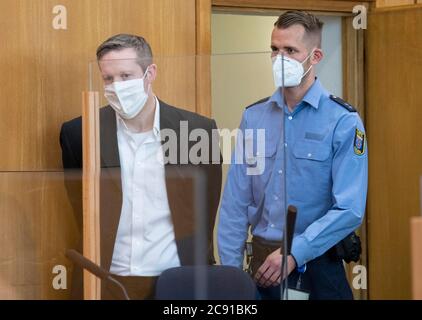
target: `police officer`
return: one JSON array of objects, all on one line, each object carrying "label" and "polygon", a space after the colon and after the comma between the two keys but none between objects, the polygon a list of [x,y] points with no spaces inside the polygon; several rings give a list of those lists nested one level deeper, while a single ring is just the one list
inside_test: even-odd
[{"label": "police officer", "polygon": [[[290,11],[281,15],[275,23],[271,38],[271,44],[274,79],[277,88],[273,95],[246,108],[240,126],[234,158],[245,160],[231,163],[221,205],[218,232],[219,255],[223,265],[243,266],[245,244],[250,226],[253,237],[254,258],[265,252],[261,261],[255,261],[254,279],[262,299],[280,299],[280,284],[283,279],[281,268],[282,257],[280,250],[283,233],[286,204],[296,206],[298,212],[291,253],[287,258],[289,285],[308,291],[311,299],[353,299],[352,293],[346,278],[342,261],[331,249],[360,225],[364,215],[367,190],[367,153],[364,127],[358,114],[352,106],[327,92],[315,75],[315,66],[322,60],[321,39],[323,23],[316,17],[308,13],[297,11]],[[260,148],[259,129],[265,129],[265,148]],[[282,70],[284,70],[284,99],[282,95]],[[254,134],[244,134],[250,128]]]}]

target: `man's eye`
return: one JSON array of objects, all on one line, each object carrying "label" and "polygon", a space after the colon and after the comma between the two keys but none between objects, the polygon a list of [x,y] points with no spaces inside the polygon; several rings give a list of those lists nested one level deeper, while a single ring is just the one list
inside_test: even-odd
[{"label": "man's eye", "polygon": [[293,54],[294,53],[294,49],[290,48],[287,48],[286,52],[289,54]]}]

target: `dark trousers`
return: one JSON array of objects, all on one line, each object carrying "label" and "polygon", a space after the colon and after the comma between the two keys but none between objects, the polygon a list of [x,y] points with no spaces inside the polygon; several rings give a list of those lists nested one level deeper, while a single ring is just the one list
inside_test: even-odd
[{"label": "dark trousers", "polygon": [[[301,289],[310,292],[309,300],[353,300],[353,295],[351,289],[347,280],[342,260],[327,253],[313,260],[308,263],[306,272],[302,274],[301,285]],[[263,300],[280,300],[280,286],[264,288],[258,286],[259,298]],[[297,282],[300,274],[295,270],[288,276],[289,288],[296,288]]]}]

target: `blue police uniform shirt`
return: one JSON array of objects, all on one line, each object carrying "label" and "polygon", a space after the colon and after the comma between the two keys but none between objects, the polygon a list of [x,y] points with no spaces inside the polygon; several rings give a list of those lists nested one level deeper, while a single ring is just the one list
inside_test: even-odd
[{"label": "blue police uniform shirt", "polygon": [[[282,240],[285,214],[285,206],[294,205],[298,210],[291,252],[299,267],[320,256],[357,228],[362,222],[365,210],[367,187],[367,152],[364,128],[358,113],[353,110],[350,105],[341,105],[332,99],[317,78],[302,100],[290,114],[288,108],[283,108],[281,90],[277,89],[270,98],[252,105],[244,111],[236,144],[224,191],[219,214],[218,235],[218,250],[222,265],[242,266],[249,225],[253,235],[269,240]],[[256,144],[259,138],[258,129],[265,129],[265,148]],[[287,202],[283,200],[286,194]]]}]

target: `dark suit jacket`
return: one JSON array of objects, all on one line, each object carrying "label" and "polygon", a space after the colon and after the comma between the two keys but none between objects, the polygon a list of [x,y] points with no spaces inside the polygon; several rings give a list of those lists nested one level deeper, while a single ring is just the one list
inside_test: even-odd
[{"label": "dark suit jacket", "polygon": [[[182,265],[189,265],[194,264],[195,240],[198,235],[195,217],[199,217],[198,212],[202,213],[208,223],[208,227],[200,229],[206,233],[208,257],[208,262],[213,264],[213,229],[221,191],[221,159],[218,148],[217,164],[212,162],[210,149],[208,162],[198,164],[182,163],[181,157],[185,156],[178,147],[177,164],[165,164],[166,186],[178,253]],[[113,109],[108,105],[100,110],[100,136],[101,158],[100,195],[100,233],[101,265],[109,271],[121,211],[122,201],[122,191],[119,154],[117,140],[116,117]],[[62,159],[65,170],[65,182],[68,194],[75,212],[78,225],[82,231],[82,119],[79,117],[63,124],[60,135],[60,142],[62,149]],[[212,135],[211,130],[217,128],[215,121],[191,112],[176,108],[160,101],[160,129],[171,129],[176,132],[178,146],[180,146],[181,130],[180,121],[188,121],[188,134],[195,129],[206,129],[211,147],[212,141],[218,145],[217,135]],[[74,298],[82,298],[82,272],[75,267],[72,294]],[[188,142],[189,151],[196,142]],[[198,192],[197,186],[203,187],[204,193]],[[194,199],[201,199],[200,203]]]}]

